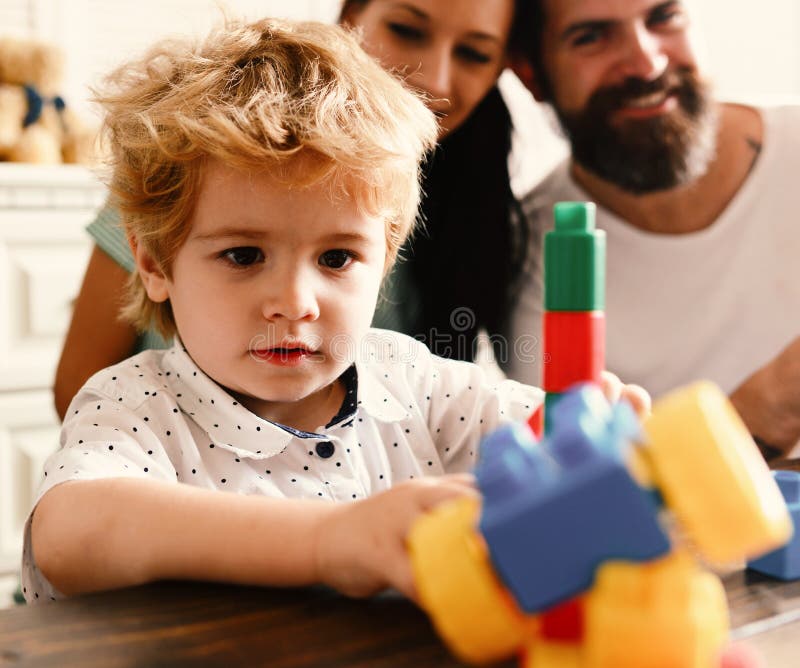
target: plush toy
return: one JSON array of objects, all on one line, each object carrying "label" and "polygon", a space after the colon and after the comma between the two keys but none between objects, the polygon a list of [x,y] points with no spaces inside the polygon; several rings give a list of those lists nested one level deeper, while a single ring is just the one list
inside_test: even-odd
[{"label": "plush toy", "polygon": [[72,163],[88,163],[92,161],[94,138],[95,133],[79,120],[59,94],[63,71],[63,56],[55,46],[41,42],[4,37],[0,41],[0,161],[8,161],[47,164]]}]

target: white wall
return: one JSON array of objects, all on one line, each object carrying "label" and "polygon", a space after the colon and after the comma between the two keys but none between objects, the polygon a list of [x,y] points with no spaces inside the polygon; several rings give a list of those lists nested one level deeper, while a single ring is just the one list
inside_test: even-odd
[{"label": "white wall", "polygon": [[691,10],[695,13],[706,44],[705,61],[722,97],[742,99],[800,96],[800,0],[694,0]]}]

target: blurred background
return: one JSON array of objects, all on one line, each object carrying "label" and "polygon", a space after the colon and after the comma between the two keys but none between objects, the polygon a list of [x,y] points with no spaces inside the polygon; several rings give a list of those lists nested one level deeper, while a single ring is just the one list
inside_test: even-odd
[{"label": "blurred background", "polygon": [[[37,37],[61,45],[67,59],[65,92],[72,104],[83,105],[87,95],[86,86],[122,58],[141,49],[159,36],[205,30],[219,18],[222,7],[232,14],[253,17],[268,15],[333,21],[338,14],[339,0],[135,0],[3,0],[0,4],[0,34]],[[692,0],[692,11],[697,17],[707,44],[707,62],[723,97],[800,94],[800,2],[796,0],[762,0],[758,2],[732,2],[728,0]]]}]

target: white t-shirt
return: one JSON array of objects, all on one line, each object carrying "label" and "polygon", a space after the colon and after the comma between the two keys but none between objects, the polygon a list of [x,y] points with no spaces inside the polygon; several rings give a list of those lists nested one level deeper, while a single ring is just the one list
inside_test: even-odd
[{"label": "white t-shirt", "polygon": [[[402,334],[371,329],[359,348],[356,365],[342,375],[347,396],[336,418],[309,434],[265,420],[247,410],[199,369],[178,341],[170,350],[146,351],[94,375],[78,393],[67,411],[61,434],[61,448],[47,460],[35,503],[49,490],[63,481],[121,477],[137,477],[245,494],[341,501],[362,499],[410,478],[472,470],[482,436],[507,420],[526,420],[542,401],[542,391],[506,380],[492,386],[477,365],[434,357],[424,345]],[[61,597],[37,569],[29,538],[33,510],[26,523],[22,570],[23,591],[29,602]]]},{"label": "white t-shirt", "polygon": [[[729,393],[800,334],[800,221],[796,189],[800,189],[800,105],[761,109],[764,122],[763,147],[750,175],[721,216],[707,229],[684,235],[653,234],[637,229],[602,208],[597,209],[597,226],[607,232],[607,367],[625,381],[641,384],[655,396],[698,378],[709,378]],[[552,229],[552,204],[564,200],[586,200],[589,196],[570,179],[567,163],[563,163],[522,202],[534,228],[532,252],[541,257],[541,230]],[[541,260],[530,263],[525,291],[513,319],[512,331],[515,336],[541,332],[542,292]],[[509,376],[525,382],[538,383],[539,363],[512,360]]]}]

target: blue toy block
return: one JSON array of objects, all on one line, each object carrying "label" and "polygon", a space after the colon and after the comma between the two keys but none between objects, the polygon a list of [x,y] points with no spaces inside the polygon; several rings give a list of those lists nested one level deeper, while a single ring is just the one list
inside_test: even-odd
[{"label": "blue toy block", "polygon": [[496,570],[524,612],[540,612],[591,587],[598,566],[609,559],[637,561],[653,559],[670,551],[670,542],[659,524],[656,506],[649,495],[631,477],[623,461],[632,436],[639,433],[638,420],[625,402],[610,407],[597,387],[584,386],[565,394],[554,411],[552,431],[538,447],[522,429],[506,428],[485,438],[475,475],[484,498],[480,527]]},{"label": "blue toy block", "polygon": [[794,530],[792,539],[784,546],[748,563],[749,568],[772,577],[783,580],[791,580],[800,579],[800,472],[779,470],[772,473],[781,491],[792,519]]},{"label": "blue toy block", "polygon": [[538,447],[531,429],[527,425],[516,423],[509,423],[501,426],[483,438],[480,448],[480,462],[476,471],[482,492],[492,497],[496,494],[523,493],[533,485],[553,483],[558,475],[558,465]]}]

